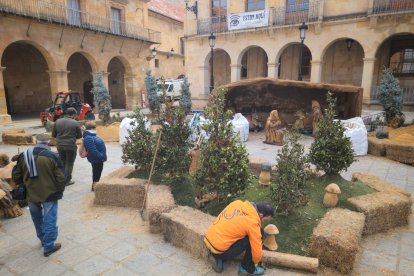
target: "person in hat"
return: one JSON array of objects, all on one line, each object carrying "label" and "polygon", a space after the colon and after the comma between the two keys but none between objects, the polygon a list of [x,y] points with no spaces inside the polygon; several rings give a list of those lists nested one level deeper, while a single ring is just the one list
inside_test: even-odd
[{"label": "person in hat", "polygon": [[30,148],[19,155],[17,163],[12,172],[12,178],[17,184],[22,180],[26,188],[26,197],[31,215],[35,228],[37,236],[40,240],[43,248],[44,256],[47,257],[61,248],[61,244],[56,242],[58,234],[57,222],[58,204],[58,200],[62,198],[66,181],[62,164],[58,155],[52,151],[48,145],[51,137],[47,134],[36,134],[37,144],[32,148]]},{"label": "person in hat", "polygon": [[77,149],[76,140],[82,138],[82,132],[79,123],[75,119],[77,112],[75,108],[71,107],[66,110],[66,116],[57,120],[53,126],[52,135],[56,140],[57,144],[57,148],[61,161],[63,165],[67,182],[66,185],[71,185],[75,183],[72,180],[72,174],[73,168],[77,153]]},{"label": "person in hat", "polygon": [[262,237],[261,222],[274,216],[274,211],[272,205],[266,202],[261,202],[257,203],[246,201],[236,200],[231,203],[219,214],[214,222],[208,229],[204,238],[204,242],[214,258],[213,263],[213,269],[220,274],[223,270],[223,262],[233,259],[245,251],[244,257],[239,267],[239,274],[246,275],[260,275],[264,274],[264,269],[258,265],[262,257]]}]

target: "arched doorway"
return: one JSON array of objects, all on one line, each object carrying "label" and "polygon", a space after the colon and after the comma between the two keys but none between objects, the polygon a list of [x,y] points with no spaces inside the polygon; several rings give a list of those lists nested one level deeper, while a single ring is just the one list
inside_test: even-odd
[{"label": "arched doorway", "polygon": [[[299,55],[300,51],[300,43],[295,43],[289,45],[284,49],[280,55],[279,59],[279,64],[278,77],[281,79],[298,80]],[[311,76],[311,66],[310,62],[312,58],[311,53],[308,47],[304,44],[303,49],[301,68],[302,78],[305,81],[309,81]]]},{"label": "arched doorway", "polygon": [[4,83],[5,89],[7,110],[10,115],[37,114],[49,106],[51,102],[51,91],[50,80],[48,72],[49,68],[46,59],[36,47],[24,41],[11,43],[4,51],[1,60],[1,65],[6,68],[3,72]]},{"label": "arched doorway", "polygon": [[267,77],[268,65],[268,58],[266,52],[262,48],[257,46],[252,46],[242,53],[241,64],[241,71],[240,73],[241,79],[248,79],[258,77]]},{"label": "arched doorway", "polygon": [[91,86],[93,78],[92,73],[92,68],[87,58],[81,53],[75,53],[70,56],[67,65],[67,70],[69,71],[68,78],[68,84],[69,90],[80,91],[84,101],[88,102],[89,104],[93,103],[93,94],[90,92],[92,87]]},{"label": "arched doorway", "polygon": [[334,42],[327,47],[322,58],[323,62],[321,81],[326,83],[355,85],[356,86],[361,86],[362,78],[364,51],[361,45],[355,40],[348,38],[343,38]]},{"label": "arched doorway", "polygon": [[[214,77],[214,86],[217,87],[221,85],[227,84],[231,82],[231,66],[230,68],[231,60],[229,54],[224,50],[220,49],[216,49],[214,52],[214,71],[213,69]],[[205,65],[208,70],[206,70],[205,81],[205,86],[206,96],[210,91],[210,85],[211,63],[211,54],[209,53],[206,58]]]},{"label": "arched doorway", "polygon": [[126,104],[125,99],[126,99],[125,82],[124,75],[125,77],[125,68],[122,62],[119,58],[115,57],[111,59],[108,65],[108,73],[109,71],[108,80],[108,87],[111,98],[112,108],[117,109],[125,109]]}]

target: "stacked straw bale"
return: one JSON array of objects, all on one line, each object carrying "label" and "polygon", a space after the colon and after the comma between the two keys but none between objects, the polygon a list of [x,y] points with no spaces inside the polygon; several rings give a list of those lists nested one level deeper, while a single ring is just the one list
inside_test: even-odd
[{"label": "stacked straw bale", "polygon": [[136,170],[131,166],[123,166],[115,170],[109,174],[104,177],[103,179],[108,178],[124,178],[128,176],[130,174]]},{"label": "stacked straw bale", "polygon": [[24,129],[20,129],[16,128],[17,129],[10,129],[3,132],[2,137],[3,143],[7,144],[20,145],[27,145],[34,144],[34,142],[33,135],[31,134],[26,133]]},{"label": "stacked straw bale", "polygon": [[352,180],[353,182],[358,181],[365,183],[365,184],[379,192],[394,192],[402,194],[408,197],[411,197],[411,193],[405,190],[393,185],[392,183],[385,181],[381,179],[376,176],[370,174],[360,173],[353,173],[352,176]]},{"label": "stacked straw bale", "polygon": [[[400,162],[405,164],[414,165],[414,145],[408,145],[393,143],[389,143],[386,147],[386,157],[389,159]],[[414,141],[414,136],[413,139]]]},{"label": "stacked straw bale", "polygon": [[339,208],[335,208],[326,213],[324,217],[314,230],[312,235],[309,248],[311,256],[319,258],[321,264],[335,269],[342,273],[349,273],[352,271],[354,262],[359,249],[359,244],[364,226],[365,216],[361,213],[353,212],[349,210]]},{"label": "stacked straw bale", "polygon": [[386,146],[387,142],[386,139],[377,139],[377,138],[373,136],[369,136],[368,139],[368,154],[370,154],[376,156],[385,156],[386,154]]},{"label": "stacked straw bale", "polygon": [[392,192],[378,192],[370,194],[347,199],[348,201],[356,207],[358,211],[363,213],[366,218],[363,233],[364,235],[368,235],[388,230],[389,229],[400,226],[407,225],[411,209],[412,202],[410,198],[400,193]]},{"label": "stacked straw bale", "polygon": [[169,211],[175,207],[175,202],[173,196],[169,187],[165,185],[150,185],[148,190],[147,197],[145,202],[144,219],[149,220],[150,230],[151,233],[158,233],[162,232],[161,223],[161,219],[160,217],[162,213]]},{"label": "stacked straw bale", "polygon": [[204,235],[209,227],[216,218],[210,215],[186,206],[180,206],[173,209],[168,213],[161,214],[161,222],[164,239],[169,242],[178,247],[184,248],[186,250],[193,256],[199,258],[208,259],[209,252],[203,241]]}]

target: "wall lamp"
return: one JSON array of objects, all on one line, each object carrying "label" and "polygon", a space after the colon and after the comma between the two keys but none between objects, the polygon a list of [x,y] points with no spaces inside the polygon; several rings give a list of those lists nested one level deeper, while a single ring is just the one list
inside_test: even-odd
[{"label": "wall lamp", "polygon": [[191,7],[188,5],[189,0],[184,0],[184,1],[186,5],[186,10],[193,12],[195,15],[197,19],[198,17],[198,3],[196,0],[194,3]]},{"label": "wall lamp", "polygon": [[172,47],[171,49],[168,53],[167,51],[167,59],[173,56],[174,52],[174,50]]},{"label": "wall lamp", "polygon": [[149,61],[154,58],[156,57],[157,53],[156,47],[155,49],[154,47],[151,51],[151,55],[146,57],[146,60]]},{"label": "wall lamp", "polygon": [[350,51],[353,43],[355,41],[352,39],[348,39],[350,38],[346,39],[346,46],[348,51]]}]

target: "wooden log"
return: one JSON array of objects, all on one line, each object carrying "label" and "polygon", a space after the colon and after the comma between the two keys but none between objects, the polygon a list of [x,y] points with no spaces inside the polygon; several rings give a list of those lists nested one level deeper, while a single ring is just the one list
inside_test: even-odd
[{"label": "wooden log", "polygon": [[262,262],[268,264],[286,267],[290,268],[299,269],[310,271],[315,273],[318,271],[319,263],[319,259],[317,258],[305,257],[303,256],[284,253],[268,251],[267,250],[263,250]]},{"label": "wooden log", "polygon": [[13,207],[1,210],[0,211],[1,212],[3,212],[4,217],[9,218],[14,218],[23,215],[23,211],[22,210],[18,204],[15,204]]}]

